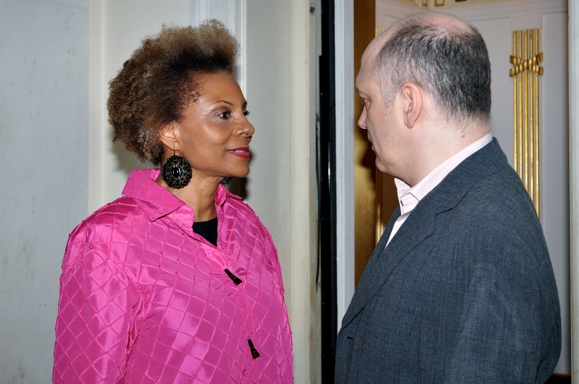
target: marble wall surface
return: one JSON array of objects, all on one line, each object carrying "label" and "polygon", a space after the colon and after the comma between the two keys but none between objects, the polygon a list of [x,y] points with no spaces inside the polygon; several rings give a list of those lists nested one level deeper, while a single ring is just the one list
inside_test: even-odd
[{"label": "marble wall surface", "polygon": [[60,265],[68,234],[87,214],[88,156],[88,75],[89,31],[88,0],[0,0],[0,162],[1,166],[0,201],[0,383],[50,383]]}]

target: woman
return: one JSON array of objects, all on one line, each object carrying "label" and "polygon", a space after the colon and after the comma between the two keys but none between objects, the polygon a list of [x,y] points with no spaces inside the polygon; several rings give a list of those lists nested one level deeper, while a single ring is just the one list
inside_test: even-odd
[{"label": "woman", "polygon": [[158,37],[145,39],[110,84],[109,120],[115,131],[114,137],[140,158],[162,166],[158,169],[132,171],[121,198],[94,212],[71,233],[65,252],[57,321],[53,381],[60,383],[84,382],[175,383],[289,383],[293,381],[292,343],[277,252],[270,235],[252,210],[219,183],[231,177],[245,177],[249,171],[249,144],[255,130],[247,119],[247,103],[232,73],[238,44],[222,24],[214,20],[195,28],[164,27]]}]

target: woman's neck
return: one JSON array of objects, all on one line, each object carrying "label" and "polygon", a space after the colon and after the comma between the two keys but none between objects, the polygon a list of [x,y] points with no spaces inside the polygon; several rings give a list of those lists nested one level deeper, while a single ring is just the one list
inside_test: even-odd
[{"label": "woman's neck", "polygon": [[207,179],[197,180],[194,176],[191,180],[188,185],[180,189],[170,188],[162,178],[160,174],[156,181],[156,182],[184,202],[194,210],[195,214],[195,222],[207,221],[216,217],[215,197],[219,183],[219,179],[211,180]]}]

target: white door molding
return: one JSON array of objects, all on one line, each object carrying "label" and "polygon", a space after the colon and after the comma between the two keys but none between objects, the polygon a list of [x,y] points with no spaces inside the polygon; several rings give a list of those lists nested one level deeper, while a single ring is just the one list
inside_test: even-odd
[{"label": "white door molding", "polygon": [[579,229],[579,189],[577,184],[579,180],[578,154],[579,144],[579,111],[575,107],[578,102],[579,71],[577,67],[579,63],[579,30],[576,25],[579,18],[579,6],[576,1],[569,1],[568,15],[569,73],[569,172],[570,198],[570,291],[571,303],[570,307],[571,323],[571,372],[572,380],[579,376],[579,336],[578,332],[579,326],[579,284],[576,280],[579,276],[579,240],[576,235]]},{"label": "white door molding", "polygon": [[335,94],[336,116],[336,193],[337,215],[336,229],[337,233],[337,293],[338,329],[340,328],[342,319],[354,293],[355,285],[355,265],[354,256],[355,252],[354,205],[354,121],[354,87],[353,80],[354,66],[353,59],[354,55],[353,48],[354,24],[353,16],[354,12],[354,5],[353,0],[338,0],[335,4],[335,78],[336,90]]},{"label": "white door molding", "polygon": [[220,20],[233,34],[239,42],[239,49],[237,59],[236,72],[236,76],[242,90],[245,94],[246,88],[246,31],[247,27],[246,22],[247,21],[246,12],[247,5],[246,0],[190,0],[190,21],[192,25],[198,25],[205,20],[213,18]]}]

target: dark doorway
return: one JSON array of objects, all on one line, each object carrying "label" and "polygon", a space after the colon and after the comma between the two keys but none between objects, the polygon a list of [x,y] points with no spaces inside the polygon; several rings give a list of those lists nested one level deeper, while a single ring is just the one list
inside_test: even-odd
[{"label": "dark doorway", "polygon": [[335,149],[335,61],[334,4],[333,0],[321,0],[321,55],[319,59],[319,68],[320,110],[317,136],[319,197],[319,215],[318,280],[321,286],[321,353],[322,357],[321,372],[323,383],[334,383],[334,373],[335,348],[337,332],[336,243],[336,185],[335,176],[336,172]]}]

